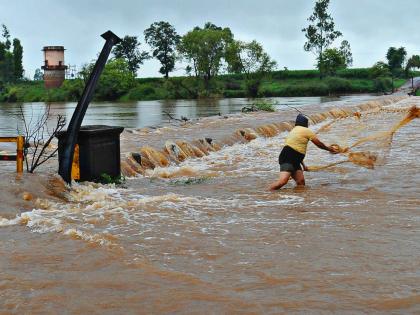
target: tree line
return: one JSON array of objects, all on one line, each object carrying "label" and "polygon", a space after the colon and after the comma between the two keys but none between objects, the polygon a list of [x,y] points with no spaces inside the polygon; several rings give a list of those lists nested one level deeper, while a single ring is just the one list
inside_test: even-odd
[{"label": "tree line", "polygon": [[[159,71],[167,80],[178,62],[184,66],[188,78],[195,79],[186,84],[181,80],[167,81],[167,89],[187,89],[192,97],[205,96],[206,92],[218,88],[213,79],[221,74],[240,75],[243,79],[248,96],[257,96],[264,79],[276,70],[277,64],[256,40],[246,42],[236,39],[230,28],[218,26],[210,22],[205,23],[202,27],[197,26],[181,36],[168,21],[153,22],[143,33],[144,42],[150,46],[150,51],[145,50],[138,36],[125,35],[119,44],[114,47],[112,56],[107,65],[101,79],[100,89],[103,97],[118,97],[134,86],[137,73],[145,61],[152,58],[158,59],[160,66]],[[328,9],[331,0],[316,0],[308,25],[302,29],[306,39],[303,49],[314,54],[320,79],[337,75],[337,73],[352,66],[353,60],[350,43],[345,39],[338,42],[344,35],[338,30]],[[407,53],[404,47],[390,47],[386,55],[387,62],[377,61],[370,70],[372,79],[378,80],[378,84],[387,85],[397,77],[409,77],[411,69],[420,67],[420,57],[416,54],[406,61]],[[23,78],[22,56],[23,50],[18,39],[13,39],[13,49],[7,27],[3,25],[2,40],[0,44],[0,80],[4,82],[14,82]],[[86,80],[93,66],[93,62],[83,66],[80,72],[80,77]],[[42,72],[38,68],[33,79],[42,80]],[[78,85],[74,90],[80,90]]]},{"label": "tree line", "polygon": [[[137,36],[125,36],[120,44],[114,48],[113,53],[115,59],[122,59],[127,63],[127,67],[134,77],[142,64],[150,58],[156,58],[161,64],[159,71],[166,79],[174,69],[177,61],[185,65],[186,74],[202,80],[203,85],[206,90],[210,89],[212,79],[222,73],[243,75],[249,96],[257,96],[263,78],[276,69],[277,64],[257,41],[245,42],[235,39],[234,34],[229,27],[221,27],[209,22],[205,23],[203,27],[197,26],[182,36],[178,34],[174,26],[165,21],[152,23],[144,32],[144,41],[152,48],[150,53],[140,49],[141,44]],[[338,71],[346,69],[352,66],[353,60],[350,43],[344,39],[339,44],[334,46],[338,39],[343,37],[342,31],[337,30],[332,15],[327,11],[331,0],[317,0],[314,5],[313,12],[308,19],[309,25],[301,30],[307,39],[303,47],[305,51],[312,52],[316,59],[316,67],[319,71],[320,79],[330,76],[335,76]],[[411,69],[420,67],[420,56],[414,55],[406,61],[407,53],[404,47],[390,47],[386,54],[387,63],[380,61],[376,62],[371,69],[371,77],[383,85],[388,85],[397,77],[409,77]],[[83,76],[88,73],[85,67],[82,71]]]},{"label": "tree line", "polygon": [[[182,36],[178,34],[173,26],[164,20],[152,24],[144,32],[145,42],[152,48],[150,53],[141,49],[141,44],[137,36],[125,35],[121,42],[113,48],[113,58],[108,62],[106,70],[111,71],[115,75],[117,70],[127,70],[124,77],[126,83],[136,77],[137,72],[142,64],[150,58],[156,58],[161,64],[159,71],[166,79],[175,69],[176,60],[186,65],[185,70],[187,75],[201,80],[206,90],[210,90],[211,80],[222,72],[227,73],[244,74],[247,88],[252,95],[256,96],[263,77],[275,69],[276,63],[264,50],[262,45],[256,41],[246,42],[236,40],[229,27],[222,28],[208,21],[203,27],[196,27]],[[80,73],[83,79],[87,79],[88,75],[93,67],[93,62],[84,66]]]}]

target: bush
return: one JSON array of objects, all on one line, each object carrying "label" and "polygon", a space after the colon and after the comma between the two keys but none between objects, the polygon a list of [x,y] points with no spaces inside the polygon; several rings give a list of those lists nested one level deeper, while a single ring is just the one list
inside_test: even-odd
[{"label": "bush", "polygon": [[13,87],[9,89],[6,95],[6,98],[7,102],[17,102],[18,98],[17,93],[18,95],[18,89],[15,87]]},{"label": "bush", "polygon": [[85,84],[82,79],[75,79],[73,80],[65,80],[61,88],[66,91],[68,99],[66,100],[70,100],[77,101],[81,98]]},{"label": "bush", "polygon": [[259,110],[261,111],[274,112],[275,110],[274,104],[272,102],[264,100],[257,100],[257,101],[253,103],[253,107],[254,106]]},{"label": "bush", "polygon": [[225,89],[228,90],[240,90],[241,88],[241,84],[239,82],[231,81],[227,81],[225,84]]},{"label": "bush", "polygon": [[246,91],[242,90],[226,90],[223,92],[223,96],[227,98],[242,98],[247,96],[247,95]]},{"label": "bush", "polygon": [[321,73],[317,70],[292,70],[294,71],[286,70],[282,70],[280,71],[276,71],[272,72],[272,78],[275,79],[279,80],[290,79],[300,79],[319,78]]},{"label": "bush", "polygon": [[352,89],[351,82],[345,79],[336,77],[329,77],[325,79],[325,83],[328,87],[328,90],[329,94],[350,92]]},{"label": "bush", "polygon": [[114,184],[118,186],[120,186],[125,183],[126,180],[124,176],[122,175],[118,175],[120,176],[113,177],[106,173],[102,173],[97,181],[98,182],[102,184]]},{"label": "bush", "polygon": [[352,90],[351,92],[368,93],[372,93],[376,91],[374,87],[374,83],[372,80],[362,79],[354,79],[349,82],[351,82]]},{"label": "bush", "polygon": [[391,90],[392,88],[392,82],[391,78],[387,77],[379,77],[374,80],[374,87],[376,92],[386,92]]},{"label": "bush", "polygon": [[246,83],[246,89],[248,96],[252,97],[253,98],[257,97],[259,94],[260,89],[261,81],[257,80],[247,80]]},{"label": "bush", "polygon": [[138,78],[137,77],[136,82],[140,84],[151,83],[163,83],[161,82],[166,79],[161,78],[157,78],[151,77],[149,78]]},{"label": "bush", "polygon": [[284,93],[283,96],[313,96],[328,95],[328,87],[326,83],[320,81],[318,82],[311,82],[307,84],[297,85],[292,85],[288,86],[284,89]]},{"label": "bush", "polygon": [[127,94],[126,98],[129,100],[147,100],[156,99],[156,93],[155,88],[149,85],[140,85],[131,89]]},{"label": "bush", "polygon": [[271,101],[264,100],[262,99],[257,99],[252,105],[243,107],[241,110],[244,113],[254,112],[261,111],[274,112],[275,110],[275,104]]},{"label": "bush", "polygon": [[352,79],[356,78],[361,79],[368,79],[370,76],[370,68],[354,68],[352,69],[342,69],[337,71],[337,76],[344,78]]}]

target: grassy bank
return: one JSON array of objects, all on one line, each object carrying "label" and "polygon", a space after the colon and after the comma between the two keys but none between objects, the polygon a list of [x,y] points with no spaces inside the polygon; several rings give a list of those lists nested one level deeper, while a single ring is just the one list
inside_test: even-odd
[{"label": "grassy bank", "polygon": [[[144,78],[134,79],[129,82],[120,82],[116,80],[101,80],[95,94],[95,100],[102,101],[116,101],[171,99],[191,99],[205,97],[249,97],[245,79],[242,75],[222,75],[212,79],[206,89],[203,80],[193,77],[174,77],[167,80],[160,78]],[[266,79],[262,81],[257,95],[261,97],[304,96],[321,96],[358,93],[378,93],[391,91],[391,78],[385,78],[372,79],[369,75],[369,68],[364,69],[349,69],[338,72],[337,76],[320,79],[318,70],[275,71]],[[42,81],[29,81],[3,87],[0,93],[0,102],[23,102],[76,101],[80,98],[84,85],[83,79],[65,80],[61,88],[46,90]],[[406,79],[397,79],[393,82],[396,88],[405,83]]]}]

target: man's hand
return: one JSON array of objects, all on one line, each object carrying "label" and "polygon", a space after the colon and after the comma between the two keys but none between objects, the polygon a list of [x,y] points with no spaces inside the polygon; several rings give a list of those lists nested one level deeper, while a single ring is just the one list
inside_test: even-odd
[{"label": "man's hand", "polygon": [[329,152],[333,154],[337,154],[341,152],[340,148],[335,145],[332,145],[327,148],[329,148]]},{"label": "man's hand", "polygon": [[303,161],[302,160],[301,165],[304,171],[309,171],[308,167],[305,165]]}]

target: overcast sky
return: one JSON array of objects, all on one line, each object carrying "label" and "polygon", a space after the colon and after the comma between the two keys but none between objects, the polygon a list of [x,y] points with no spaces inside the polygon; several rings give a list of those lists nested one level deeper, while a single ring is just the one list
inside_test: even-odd
[{"label": "overcast sky", "polygon": [[[236,39],[247,41],[257,39],[278,63],[278,69],[309,69],[314,67],[315,56],[302,50],[305,39],[301,29],[308,25],[307,18],[311,15],[315,0],[118,0],[0,0],[0,24],[5,24],[9,29],[12,37],[20,38],[24,49],[24,66],[27,76],[33,77],[34,71],[43,64],[42,46],[59,45],[66,46],[65,63],[80,66],[96,57],[104,42],[99,36],[108,29],[120,36],[129,35],[139,36],[143,49],[150,49],[144,43],[143,32],[151,23],[162,20],[171,23],[181,35],[197,26],[203,26],[205,22],[210,21],[219,26],[230,27]],[[353,67],[367,67],[379,60],[384,60],[387,49],[391,46],[405,46],[409,55],[420,54],[420,25],[418,17],[420,10],[420,0],[402,0],[396,1],[374,0],[331,0],[329,11],[334,19],[337,29],[343,33],[342,39],[350,41],[354,62]],[[140,69],[138,75],[142,77],[159,76],[159,62],[149,59]],[[182,66],[178,65],[178,74],[183,74]]]}]

